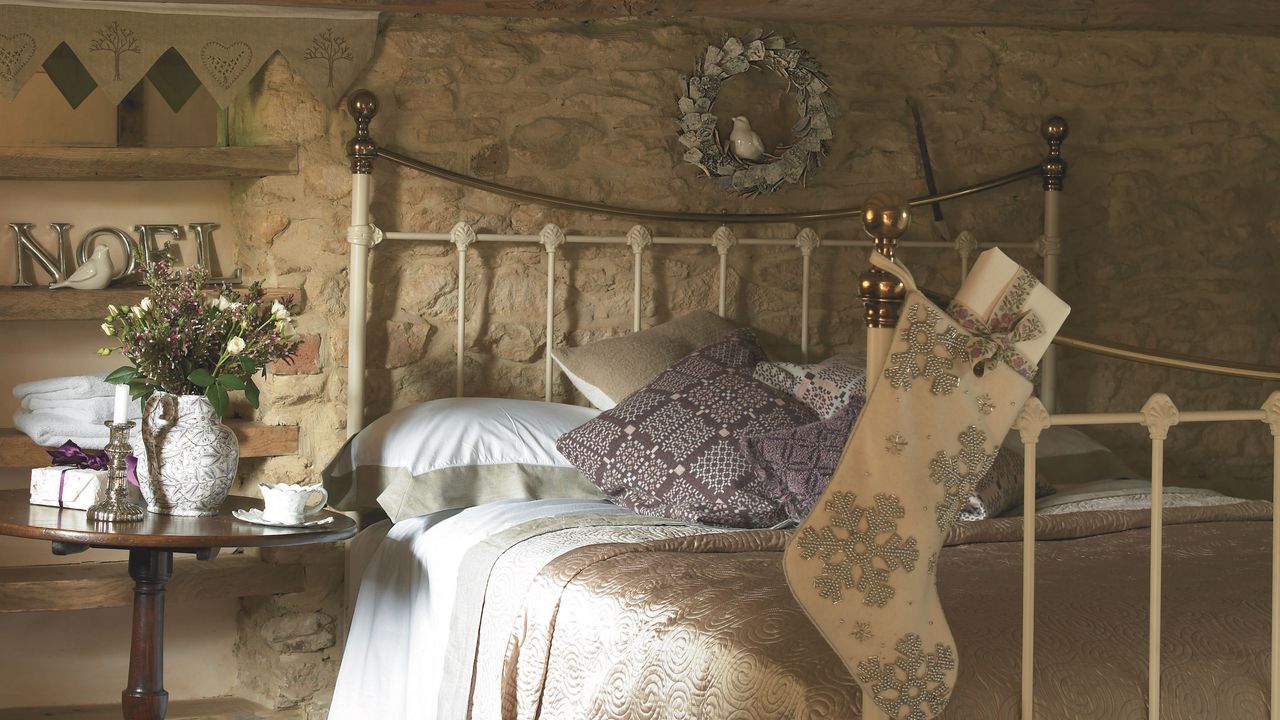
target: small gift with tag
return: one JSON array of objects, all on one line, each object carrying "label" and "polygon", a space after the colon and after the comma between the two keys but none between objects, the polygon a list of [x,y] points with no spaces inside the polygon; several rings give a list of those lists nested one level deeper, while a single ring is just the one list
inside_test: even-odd
[{"label": "small gift with tag", "polygon": [[[58,448],[47,451],[52,459],[52,466],[31,469],[30,504],[81,510],[86,510],[106,497],[108,484],[108,454],[99,450],[84,451],[74,442],[69,441]],[[129,497],[140,503],[141,497],[135,473],[136,459],[132,456],[128,456]]]}]

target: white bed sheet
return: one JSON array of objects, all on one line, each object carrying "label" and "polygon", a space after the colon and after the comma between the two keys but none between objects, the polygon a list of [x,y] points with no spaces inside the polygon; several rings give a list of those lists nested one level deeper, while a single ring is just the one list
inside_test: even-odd
[{"label": "white bed sheet", "polygon": [[361,584],[329,714],[329,720],[455,720],[436,717],[441,680],[458,578],[468,569],[461,565],[468,550],[497,532],[534,519],[582,513],[631,515],[630,511],[604,500],[504,500],[461,510],[448,510],[401,521],[393,526],[368,567]]}]

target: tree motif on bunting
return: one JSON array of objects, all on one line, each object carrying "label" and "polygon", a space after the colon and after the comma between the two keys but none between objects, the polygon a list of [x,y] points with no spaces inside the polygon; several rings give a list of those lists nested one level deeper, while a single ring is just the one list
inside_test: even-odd
[{"label": "tree motif on bunting", "polygon": [[89,46],[90,52],[109,52],[113,54],[114,66],[114,74],[113,79],[117,81],[121,80],[121,73],[120,64],[122,55],[126,53],[140,53],[141,49],[136,36],[132,30],[121,26],[118,22],[113,21],[96,31],[96,36]]},{"label": "tree motif on bunting", "polygon": [[331,27],[313,37],[312,45],[303,53],[304,60],[318,60],[326,63],[328,75],[327,84],[331,89],[334,85],[334,72],[335,64],[341,60],[352,62],[354,58],[350,47],[345,37],[334,33],[334,29]]},{"label": "tree motif on bunting", "polygon": [[889,584],[890,572],[900,567],[909,572],[914,569],[918,554],[915,538],[904,539],[898,534],[896,520],[904,517],[905,511],[897,497],[889,494],[876,494],[874,508],[856,505],[856,493],[836,491],[823,508],[833,516],[829,524],[817,531],[810,527],[805,527],[798,542],[802,557],[808,560],[819,555],[824,562],[822,573],[813,580],[821,596],[836,602],[841,601],[843,589],[855,589],[863,594],[863,605],[882,607],[894,596],[896,590]]},{"label": "tree motif on bunting", "polygon": [[[947,704],[951,690],[946,681],[946,674],[956,667],[953,648],[940,643],[936,644],[934,653],[925,653],[920,636],[909,632],[895,646],[898,657],[892,664],[883,664],[878,657],[870,657],[860,663],[858,669],[858,681],[872,686],[874,703],[889,717],[904,720],[927,720],[937,715]],[[909,709],[906,715],[901,714],[903,709]]]}]

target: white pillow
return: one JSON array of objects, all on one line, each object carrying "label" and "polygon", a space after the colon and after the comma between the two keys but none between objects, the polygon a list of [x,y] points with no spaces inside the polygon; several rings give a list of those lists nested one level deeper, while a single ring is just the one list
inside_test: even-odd
[{"label": "white pillow", "polygon": [[323,472],[325,485],[339,510],[362,510],[380,506],[395,521],[449,508],[466,507],[502,499],[573,498],[600,498],[599,490],[562,456],[554,446],[559,436],[598,415],[596,410],[577,406],[533,401],[486,398],[450,398],[410,406],[382,416],[348,441]]}]

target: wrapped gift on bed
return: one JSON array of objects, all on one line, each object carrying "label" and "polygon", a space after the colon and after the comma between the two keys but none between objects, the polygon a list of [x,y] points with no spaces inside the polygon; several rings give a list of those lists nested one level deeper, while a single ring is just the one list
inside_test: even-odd
[{"label": "wrapped gift on bed", "polygon": [[[72,442],[68,442],[58,449],[49,451],[54,460],[55,465],[31,469],[30,504],[85,510],[105,498],[108,482],[107,455],[99,451],[85,452]],[[136,481],[132,475],[133,460],[130,456],[130,480],[129,487],[130,499],[140,503],[142,499]]]}]

